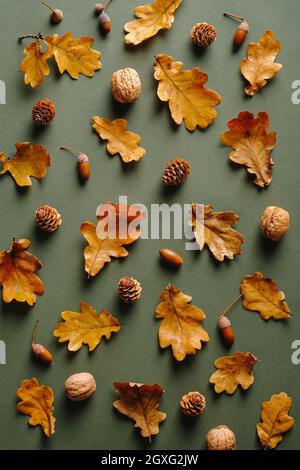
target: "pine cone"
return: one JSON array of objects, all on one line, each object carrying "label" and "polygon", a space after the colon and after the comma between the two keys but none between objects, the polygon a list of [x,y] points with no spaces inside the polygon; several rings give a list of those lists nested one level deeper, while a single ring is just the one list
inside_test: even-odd
[{"label": "pine cone", "polygon": [[53,232],[61,225],[62,221],[61,216],[56,209],[51,207],[47,205],[44,205],[39,207],[36,211],[35,216],[36,222],[40,229],[44,231],[51,232]]},{"label": "pine cone", "polygon": [[202,47],[206,47],[210,45],[215,41],[217,32],[214,26],[204,22],[205,23],[197,23],[193,28],[191,32],[191,36],[193,41],[197,46]]},{"label": "pine cone", "polygon": [[188,177],[190,173],[190,165],[188,161],[183,159],[175,159],[170,161],[169,161],[164,170],[162,179],[163,183],[167,186],[178,186],[184,182]]},{"label": "pine cone", "polygon": [[119,280],[118,289],[118,291],[120,299],[126,303],[134,302],[140,298],[142,290],[142,288],[139,282],[135,279],[131,277],[124,277]]},{"label": "pine cone", "polygon": [[196,390],[185,395],[183,395],[180,401],[180,407],[183,413],[190,416],[197,416],[201,414],[204,410],[206,405],[206,401],[204,396],[198,392]]},{"label": "pine cone", "polygon": [[45,126],[54,119],[55,115],[56,115],[55,110],[55,106],[53,102],[51,100],[47,99],[43,99],[37,101],[32,110],[32,118],[35,124],[39,125],[40,126]]}]

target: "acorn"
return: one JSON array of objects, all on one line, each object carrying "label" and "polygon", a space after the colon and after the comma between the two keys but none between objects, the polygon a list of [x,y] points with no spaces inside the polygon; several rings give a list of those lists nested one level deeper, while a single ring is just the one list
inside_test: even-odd
[{"label": "acorn", "polygon": [[109,33],[111,30],[111,23],[110,16],[104,11],[99,15],[98,19],[100,28],[106,33]]},{"label": "acorn", "polygon": [[40,2],[52,11],[50,18],[50,19],[53,24],[57,24],[63,21],[64,15],[62,10],[54,8],[48,4],[44,1]]},{"label": "acorn", "polygon": [[60,148],[64,150],[67,150],[74,153],[78,155],[77,161],[78,167],[78,172],[79,176],[82,181],[86,181],[90,176],[90,163],[89,159],[87,155],[74,148],[70,147],[61,146]]},{"label": "acorn", "polygon": [[32,352],[36,357],[40,359],[44,362],[46,363],[50,363],[54,360],[52,355],[43,345],[35,343],[35,338],[36,336],[39,323],[38,319],[35,323],[32,338]]},{"label": "acorn", "polygon": [[95,6],[95,12],[98,16],[99,15],[103,12],[105,8],[105,4],[101,3],[96,3]]},{"label": "acorn", "polygon": [[231,321],[224,315],[221,315],[218,320],[218,327],[223,338],[226,344],[230,346],[234,343],[235,339],[235,337],[233,329],[231,325]]},{"label": "acorn", "polygon": [[234,35],[233,40],[233,44],[235,49],[237,49],[241,47],[241,46],[244,42],[248,34],[249,30],[249,24],[247,20],[246,19],[239,16],[224,12],[224,16],[226,16],[241,21],[240,25],[237,28]]}]

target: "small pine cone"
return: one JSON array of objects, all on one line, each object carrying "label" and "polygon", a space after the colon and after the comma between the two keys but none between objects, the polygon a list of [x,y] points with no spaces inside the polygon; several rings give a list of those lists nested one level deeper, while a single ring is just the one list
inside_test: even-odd
[{"label": "small pine cone", "polygon": [[53,102],[51,100],[47,99],[43,99],[37,101],[32,110],[32,118],[34,123],[40,126],[45,126],[53,120],[56,114],[55,111],[55,106]]},{"label": "small pine cone", "polygon": [[197,416],[201,414],[204,410],[206,405],[206,401],[204,396],[198,392],[196,390],[185,395],[183,395],[180,401],[180,407],[183,413],[190,416]]},{"label": "small pine cone", "polygon": [[140,298],[142,290],[142,288],[139,282],[135,279],[131,277],[124,277],[119,280],[118,289],[118,291],[120,299],[126,303],[131,303],[136,301]]},{"label": "small pine cone", "polygon": [[193,28],[191,32],[191,36],[193,41],[197,46],[202,47],[206,47],[210,45],[215,41],[217,32],[214,26],[204,22],[205,23],[197,23]]},{"label": "small pine cone", "polygon": [[167,186],[178,186],[184,182],[188,177],[190,173],[190,164],[187,160],[181,159],[175,159],[169,161],[164,170],[162,179],[163,183]]},{"label": "small pine cone", "polygon": [[47,205],[44,205],[39,207],[36,211],[35,215],[35,219],[38,226],[41,230],[49,232],[53,232],[61,225],[62,221],[61,216],[56,209],[51,207]]}]

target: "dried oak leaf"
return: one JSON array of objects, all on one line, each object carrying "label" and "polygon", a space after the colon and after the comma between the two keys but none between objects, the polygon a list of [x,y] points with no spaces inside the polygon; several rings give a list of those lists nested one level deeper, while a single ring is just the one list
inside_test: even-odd
[{"label": "dried oak leaf", "polygon": [[77,79],[79,74],[82,74],[88,77],[93,77],[95,71],[100,70],[102,66],[100,61],[101,53],[91,48],[94,41],[92,37],[82,37],[77,39],[73,38],[71,32],[67,32],[63,36],[59,37],[57,34],[50,36],[49,35],[45,37],[45,42],[48,47],[49,55],[54,57],[61,74],[66,70],[73,79]]},{"label": "dried oak leaf", "polygon": [[30,416],[29,420],[29,424],[33,426],[40,425],[47,437],[51,437],[55,431],[55,418],[53,415],[53,408],[54,394],[52,389],[48,386],[44,385],[40,385],[36,378],[23,380],[21,383],[21,387],[17,390],[17,396],[21,401],[17,403],[17,408],[19,412]]},{"label": "dried oak leaf", "polygon": [[256,272],[252,275],[247,275],[243,277],[240,288],[241,292],[243,295],[243,307],[248,310],[258,312],[263,320],[268,320],[272,318],[276,320],[291,318],[291,312],[285,300],[285,295],[282,291],[278,291],[277,286],[273,279],[264,277],[262,273]]},{"label": "dried oak leaf", "polygon": [[183,0],[155,0],[153,3],[142,6],[137,6],[134,11],[134,13],[137,19],[131,21],[125,24],[124,29],[127,34],[125,36],[125,43],[128,44],[137,45],[154,36],[162,29],[170,29],[174,21],[174,13]]},{"label": "dried oak leaf", "polygon": [[51,158],[44,146],[40,145],[35,145],[29,142],[25,142],[23,143],[16,143],[16,149],[17,151],[15,155],[12,159],[7,159],[4,152],[0,152],[0,163],[2,163],[2,168],[0,175],[9,172],[12,176],[18,186],[31,186],[32,184],[30,177],[34,177],[37,179],[41,179],[45,177],[47,172],[47,167],[51,166]]},{"label": "dried oak leaf", "polygon": [[121,157],[123,162],[127,163],[140,160],[145,153],[145,149],[140,146],[139,145],[141,139],[139,135],[127,130],[128,124],[127,119],[116,119],[112,121],[98,116],[92,116],[93,127],[100,137],[102,139],[108,141],[107,146],[107,150],[110,155],[114,155],[119,154]]},{"label": "dried oak leaf", "polygon": [[230,226],[237,223],[239,219],[238,215],[231,211],[223,212],[215,212],[212,205],[206,205],[192,204],[192,212],[191,225],[195,235],[196,242],[198,243],[201,252],[206,244],[217,261],[223,261],[226,256],[229,259],[233,259],[234,255],[241,254],[241,244],[245,241],[242,235]]},{"label": "dried oak leaf", "polygon": [[228,394],[233,394],[237,389],[239,384],[245,391],[254,383],[253,369],[257,361],[257,360],[253,354],[249,352],[245,353],[241,352],[237,352],[230,356],[224,356],[217,359],[214,363],[215,367],[218,369],[210,378],[210,383],[214,384],[214,388],[217,393],[221,393],[225,391]]},{"label": "dried oak leaf", "polygon": [[69,342],[68,347],[68,351],[76,351],[80,349],[83,344],[87,344],[89,348],[89,351],[93,351],[100,343],[104,336],[108,341],[111,337],[112,333],[120,331],[120,325],[118,319],[114,317],[104,308],[98,316],[96,309],[87,303],[81,301],[80,306],[80,313],[69,311],[65,311],[61,313],[61,316],[64,321],[56,324],[56,328],[53,333],[55,337],[58,337],[60,343]]},{"label": "dried oak leaf", "polygon": [[251,175],[255,175],[254,183],[261,187],[268,186],[272,180],[272,161],[270,155],[276,144],[276,132],[268,132],[269,126],[269,115],[265,112],[260,112],[255,119],[253,114],[248,112],[241,112],[236,119],[229,121],[227,125],[230,130],[222,133],[221,138],[222,142],[227,146],[234,148],[235,151],[230,153],[229,157],[231,161],[240,165],[245,165],[248,171]]},{"label": "dried oak leaf", "polygon": [[24,51],[25,57],[20,65],[19,70],[24,73],[24,82],[26,85],[30,84],[32,88],[38,87],[44,80],[44,77],[49,75],[50,70],[48,65],[47,60],[50,56],[49,52],[42,50],[40,41],[35,41],[25,48]]},{"label": "dried oak leaf", "polygon": [[160,385],[156,384],[150,385],[125,382],[114,382],[113,384],[118,393],[119,393],[120,399],[114,402],[113,405],[118,411],[135,421],[135,427],[139,428],[142,436],[144,437],[148,437],[151,443],[151,437],[159,433],[159,424],[166,419],[166,413],[160,412],[158,409],[161,397],[165,390]]},{"label": "dried oak leaf", "polygon": [[159,81],[157,93],[160,100],[164,102],[169,102],[169,107],[172,117],[176,124],[180,125],[183,121],[186,128],[190,131],[195,131],[196,127],[205,128],[213,122],[217,115],[217,111],[213,108],[221,103],[221,96],[211,89],[203,88],[208,79],[208,75],[199,68],[196,67],[191,70],[183,70],[183,62],[174,62],[173,57],[164,54],[160,54],[155,57],[154,66],[154,78]]},{"label": "dried oak leaf", "polygon": [[273,395],[269,401],[263,401],[261,408],[261,416],[262,422],[257,424],[256,427],[258,436],[262,445],[266,449],[274,449],[283,439],[283,434],[291,429],[294,425],[294,418],[288,415],[289,412],[292,405],[292,398],[288,396],[285,392],[281,392],[281,393]]},{"label": "dried oak leaf", "polygon": [[162,301],[156,309],[156,318],[161,319],[158,335],[160,347],[163,348],[172,347],[173,355],[177,361],[181,361],[185,359],[186,355],[194,355],[202,346],[202,342],[209,342],[209,336],[202,326],[200,322],[206,318],[205,314],[202,309],[190,304],[192,297],[185,294],[179,289],[170,284],[166,289],[161,292],[160,297]]},{"label": "dried oak leaf", "polygon": [[260,38],[258,43],[249,43],[247,51],[247,57],[241,61],[241,73],[250,84],[245,89],[245,94],[252,96],[258,92],[268,83],[267,81],[275,76],[282,67],[280,63],[275,63],[276,58],[281,48],[281,44],[279,40],[275,40],[273,31],[269,30],[264,33],[264,35]]},{"label": "dried oak leaf", "polygon": [[44,294],[44,286],[39,277],[35,274],[42,266],[41,261],[26,250],[30,247],[30,240],[22,239],[17,241],[13,241],[10,247],[7,251],[0,251],[0,284],[3,288],[2,296],[4,303],[9,303],[13,300],[20,302],[27,302],[31,307],[36,301],[36,296]]}]

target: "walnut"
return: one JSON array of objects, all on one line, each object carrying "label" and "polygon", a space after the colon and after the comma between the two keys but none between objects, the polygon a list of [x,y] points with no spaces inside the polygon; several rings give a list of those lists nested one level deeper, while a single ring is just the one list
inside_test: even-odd
[{"label": "walnut", "polygon": [[89,397],[95,392],[96,388],[96,382],[92,374],[85,372],[75,374],[71,375],[65,382],[65,390],[68,397],[69,398],[74,401],[83,401]]},{"label": "walnut", "polygon": [[209,430],[206,437],[206,442],[208,450],[235,450],[236,446],[236,437],[234,432],[225,425],[220,425],[216,427]]},{"label": "walnut", "polygon": [[270,206],[265,209],[263,213],[260,221],[260,225],[261,233],[267,238],[271,240],[276,241],[280,240],[287,232],[289,228],[289,213],[285,210],[279,207]]},{"label": "walnut", "polygon": [[141,91],[141,82],[138,74],[135,69],[128,67],[117,71],[113,73],[111,82],[112,94],[116,101],[120,103],[131,103],[137,100],[140,95]]}]

